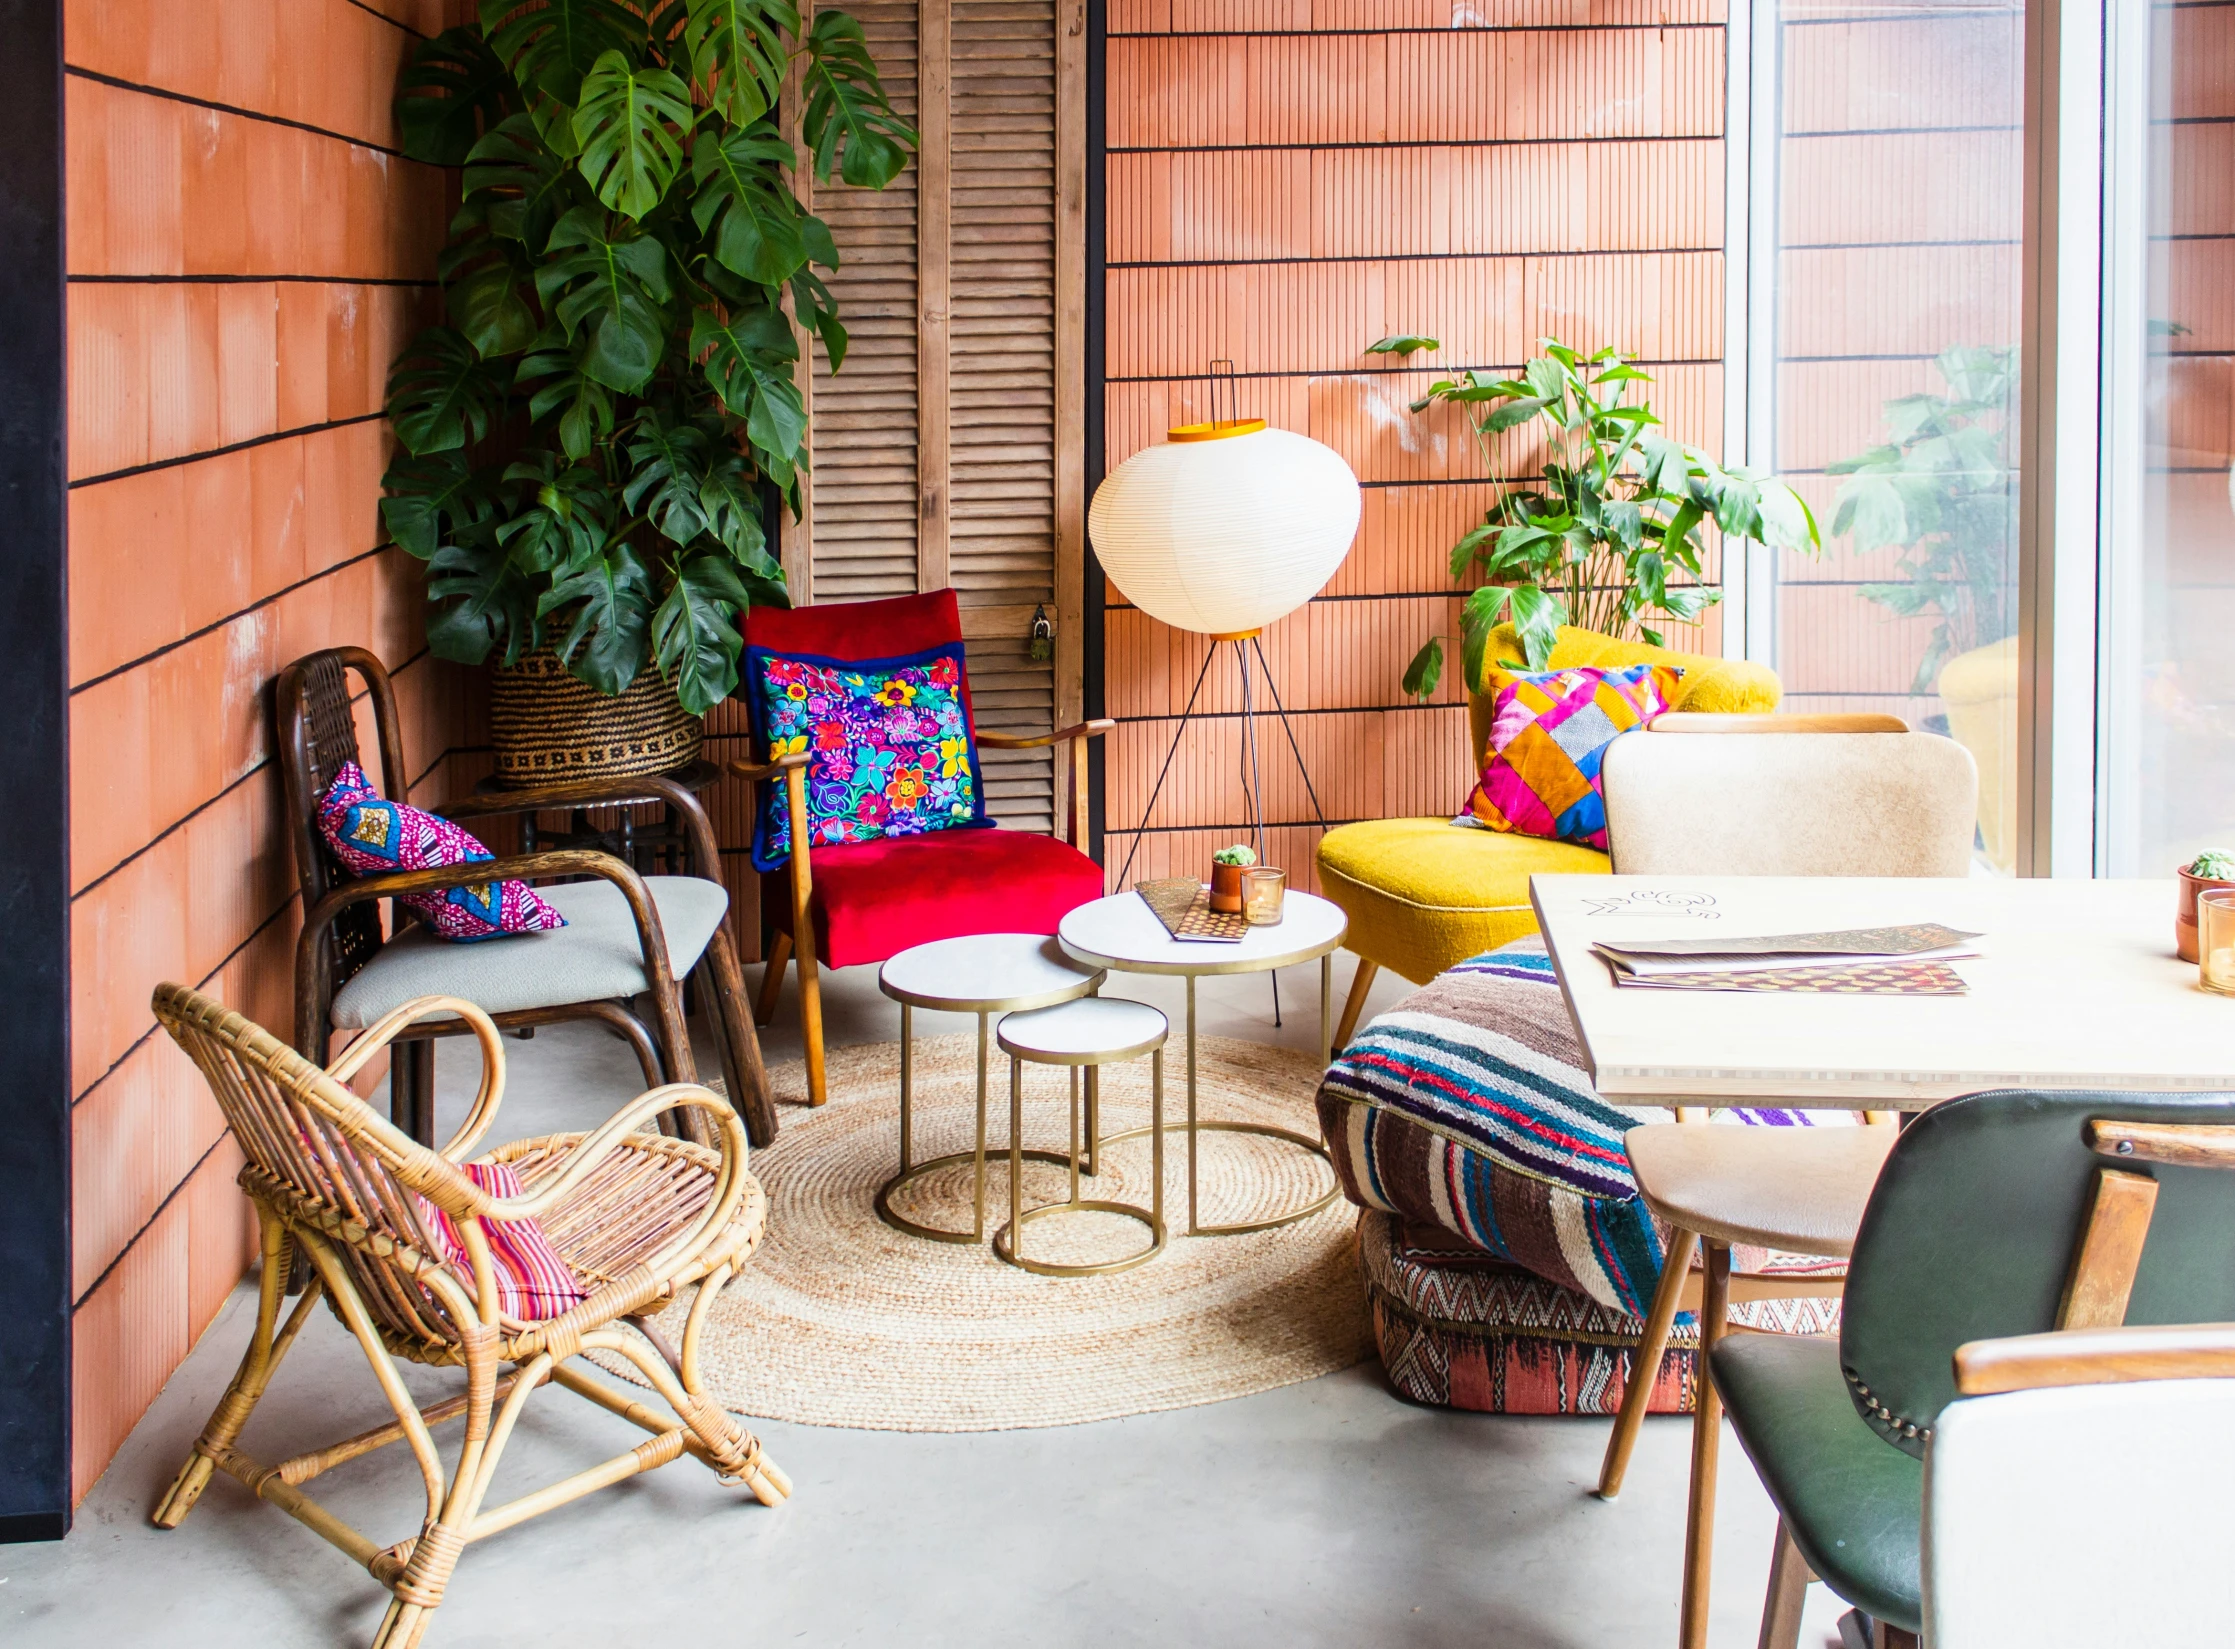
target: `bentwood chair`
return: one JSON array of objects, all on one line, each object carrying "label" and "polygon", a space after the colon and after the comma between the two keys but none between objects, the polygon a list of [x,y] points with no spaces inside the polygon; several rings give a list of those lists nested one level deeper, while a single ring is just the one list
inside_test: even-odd
[{"label": "bentwood chair", "polygon": [[[980,727],[965,684],[964,700],[976,746],[989,752],[1056,748],[1058,828],[1068,821],[1067,840],[1003,828],[949,830],[808,849],[806,754],[732,763],[733,772],[760,785],[782,784],[792,847],[785,867],[765,877],[763,905],[776,931],[755,1016],[762,1025],[773,1019],[787,966],[796,956],[810,1104],[822,1105],[827,1097],[818,969],[882,962],[917,944],[987,933],[1053,934],[1065,913],[1104,894],[1103,869],[1086,855],[1087,741],[1114,729],[1114,721],[1096,720],[1038,735],[1004,735]],[[746,645],[851,665],[896,658],[963,641],[959,608],[952,589],[922,595],[790,609],[754,606],[743,616]],[[1066,768],[1070,779],[1069,807],[1061,794]]]},{"label": "bentwood chair", "polygon": [[[493,1019],[463,999],[423,998],[390,1012],[323,1071],[221,1002],[171,983],[155,992],[155,1015],[201,1069],[247,1159],[239,1179],[261,1223],[261,1276],[257,1321],[242,1364],[152,1520],[176,1528],[220,1469],[291,1514],[363,1566],[392,1593],[375,1649],[409,1649],[421,1641],[466,1546],[687,1453],[770,1506],[789,1496],[790,1482],[707,1390],[697,1349],[713,1299],[760,1243],[767,1205],[747,1168],[747,1144],[738,1114],[709,1089],[685,1083],[652,1088],[595,1130],[517,1141],[467,1163],[467,1154],[495,1121],[506,1080],[504,1050]],[[273,1464],[240,1449],[241,1433],[321,1297],[356,1339],[396,1421]],[[437,1152],[377,1116],[346,1086],[351,1075],[398,1037],[440,1015],[478,1039],[484,1066],[480,1091],[462,1128]],[[525,1406],[546,1382],[572,1391],[651,1434],[636,1448],[490,1509],[483,1501]],[[407,1442],[425,1481],[426,1511],[415,1536],[382,1545],[302,1491],[311,1479],[397,1441]],[[498,1276],[525,1220],[537,1222],[581,1300],[556,1316],[527,1321],[504,1310]],[[395,1359],[464,1371],[464,1393],[420,1408],[402,1381]],[[576,1361],[590,1351],[626,1361],[658,1406],[597,1379]],[[655,1117],[682,1109],[704,1120],[710,1147],[648,1131]],[[697,1291],[677,1349],[648,1320],[691,1287]],[[443,1461],[430,1429],[462,1415],[465,1430],[453,1463]],[[311,1277],[282,1322],[294,1254],[307,1260]],[[522,1194],[497,1195],[483,1185],[514,1176]]]},{"label": "bentwood chair", "polygon": [[[2195,1466],[2228,1455],[2227,1432],[2197,1435],[2194,1459],[2162,1479],[2150,1467],[2179,1448],[2165,1433],[2186,1417],[2209,1423],[2209,1400],[2176,1408],[2160,1398],[2152,1452],[2118,1447],[2121,1434],[2069,1407],[2054,1430],[2035,1430],[2040,1455],[2020,1468],[1990,1442],[2002,1422],[1972,1414],[1975,1395],[2054,1385],[2069,1377],[2149,1380],[2235,1373],[2235,1095],[2004,1091],[1975,1095],[1927,1111],[1903,1132],[1883,1167],[1852,1249],[1839,1339],[1730,1334],[1707,1355],[1714,1387],[1781,1518],[1761,1636],[1762,1649],[1794,1649],[1803,1593],[1812,1577],[1875,1621],[1879,1642],[1901,1647],[1927,1626],[1924,1517],[1932,1493],[1931,1551],[1984,1566],[1976,1578],[1933,1588],[1944,1649],[2007,1645],[2160,1645],[2225,1642],[2229,1617],[2223,1608],[2200,1635],[2148,1634],[2150,1573],[2183,1551],[2201,1551],[2226,1596],[2226,1478],[2199,1479]],[[2043,1530],[2051,1545],[2020,1550],[2020,1530],[1977,1523],[1982,1503],[1940,1485],[1927,1489],[1942,1442],[1990,1475],[2011,1465],[2023,1475],[2006,1487],[2060,1479],[2096,1489],[2096,1499],[2033,1507],[2021,1525]],[[2138,1573],[2117,1567],[2116,1554],[2132,1544],[2123,1536],[2096,1544],[2087,1532],[2132,1518],[2169,1484],[2200,1496],[2220,1514],[2176,1538]],[[2014,1617],[1980,1622],[1972,1579],[2007,1586],[2020,1564],[2033,1598]],[[2094,1636],[2061,1636],[2079,1621],[2116,1617],[2118,1629]],[[2059,1634],[2030,1632],[2025,1619],[2058,1620]]]},{"label": "bentwood chair", "polygon": [[[668,778],[647,776],[565,782],[460,801],[439,810],[461,820],[655,800],[665,802],[686,831],[696,876],[644,876],[610,854],[567,849],[508,856],[464,866],[355,876],[341,867],[319,834],[317,804],[345,762],[356,761],[391,800],[408,800],[408,767],[395,694],[383,664],[362,648],[335,648],[310,655],[284,670],[275,685],[278,748],[305,918],[297,946],[295,1048],[323,1064],[334,1032],[361,1032],[407,1001],[432,994],[472,1000],[506,1029],[591,1018],[631,1044],[648,1086],[698,1080],[680,981],[694,976],[708,1002],[725,1080],[757,1146],[775,1139],[776,1119],[726,917],[728,900],[712,828],[695,795]],[[404,893],[515,878],[532,881],[554,877],[587,878],[537,891],[568,920],[566,928],[510,939],[460,945],[438,939],[400,904],[384,937],[376,901]],[[401,1031],[391,1054],[392,1117],[423,1145],[433,1140],[434,1039],[466,1031],[455,1018],[430,1018]],[[379,757],[377,776],[361,757],[349,676],[362,680],[372,708]],[[649,1028],[632,1004],[649,1003]]]},{"label": "bentwood chair", "polygon": [[2235,1526],[2235,1324],[2076,1331],[1975,1342],[1956,1353],[1957,1399],[1941,1411],[1925,1454],[1921,1587],[1925,1649],[2141,1649],[2225,1641],[2235,1620],[2235,1565],[2227,1561],[2227,1532]]},{"label": "bentwood chair", "polygon": [[[1603,766],[1611,854],[1617,873],[1961,877],[1969,873],[1977,781],[1969,753],[1948,739],[1910,733],[1893,717],[1832,723],[1858,731],[1821,731],[1821,717],[1736,716],[1727,730],[1662,737],[1661,730],[1695,718],[1663,717],[1646,736],[1618,739]],[[1840,1294],[1838,1267],[1812,1277],[1766,1279],[1732,1274],[1734,1245],[1843,1260],[1894,1134],[1891,1114],[1874,1114],[1864,1128],[1708,1127],[1681,1111],[1679,1122],[1635,1128],[1625,1138],[1642,1197],[1669,1230],[1661,1276],[1602,1466],[1600,1497],[1618,1495],[1676,1313],[1685,1307],[1695,1244],[1704,1250],[1697,1308],[1703,1355],[1725,1331],[1729,1304],[1772,1287],[1783,1293]],[[1705,1645],[1720,1415],[1713,1386],[1702,1380],[1695,1393],[1693,1451],[1679,1643],[1688,1649]]]}]

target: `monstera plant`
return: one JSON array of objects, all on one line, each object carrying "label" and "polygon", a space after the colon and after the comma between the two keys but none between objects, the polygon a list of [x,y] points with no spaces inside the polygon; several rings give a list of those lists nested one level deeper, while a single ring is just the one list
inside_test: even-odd
[{"label": "monstera plant", "polygon": [[[1744,469],[1725,467],[1669,436],[1647,402],[1629,397],[1652,378],[1611,347],[1585,355],[1549,337],[1515,379],[1472,370],[1432,382],[1411,408],[1417,414],[1439,403],[1459,407],[1496,490],[1482,522],[1451,547],[1450,576],[1473,586],[1460,611],[1465,680],[1479,681],[1492,629],[1510,618],[1532,671],[1546,668],[1560,625],[1662,642],[1651,618],[1691,621],[1721,597],[1703,582],[1703,529],[1712,523],[1728,537],[1819,549],[1818,528],[1803,499],[1781,483]],[[1505,479],[1495,437],[1531,425],[1542,441],[1541,485]],[[1444,637],[1426,641],[1404,674],[1403,689],[1418,698],[1433,695],[1444,666]],[[1407,334],[1380,339],[1367,352],[1405,357],[1441,346],[1432,338]]]},{"label": "monstera plant", "polygon": [[820,336],[835,372],[848,340],[823,278],[840,260],[827,227],[793,193],[794,137],[778,124],[779,94],[798,63],[797,135],[819,180],[882,188],[904,169],[916,135],[893,113],[855,18],[827,9],[807,23],[787,0],[482,0],[478,20],[421,43],[403,74],[397,110],[407,156],[462,168],[462,199],[439,264],[447,320],[418,334],[393,368],[386,409],[403,449],[387,473],[383,516],[396,543],[426,563],[432,650],[450,660],[512,662],[549,646],[578,679],[617,694],[651,668],[671,683],[686,709],[701,715],[735,687],[742,609],[785,598],[764,534],[776,508],[798,510],[807,421],[794,323]]}]

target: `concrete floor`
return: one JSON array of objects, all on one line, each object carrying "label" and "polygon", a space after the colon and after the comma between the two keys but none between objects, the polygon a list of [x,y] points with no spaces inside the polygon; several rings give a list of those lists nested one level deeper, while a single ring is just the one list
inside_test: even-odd
[{"label": "concrete floor", "polygon": [[[759,1423],[755,1429],[796,1483],[795,1499],[771,1512],[686,1460],[526,1524],[469,1551],[437,1620],[433,1640],[452,1649],[605,1649],[683,1640],[999,1649],[1068,1645],[1264,1649],[1370,1644],[1421,1649],[1656,1644],[1675,1634],[1689,1422],[1649,1421],[1620,1503],[1591,1497],[1606,1422],[1457,1415],[1402,1403],[1370,1365],[1241,1401],[1089,1425],[994,1434],[911,1435]],[[180,1531],[157,1532],[145,1518],[229,1378],[253,1318],[253,1293],[244,1286],[195,1349],[86,1500],[67,1541],[0,1548],[0,1640],[15,1649],[152,1644],[328,1644],[369,1640],[385,1594],[311,1532],[221,1477]],[[266,1459],[325,1442],[388,1418],[353,1342],[320,1312],[252,1423],[246,1443]],[[494,1139],[592,1124],[637,1089],[633,1060],[600,1033],[568,1027],[511,1045],[513,1079]],[[1712,1642],[1753,1645],[1774,1520],[1743,1456],[1727,1438]],[[556,1390],[531,1405],[507,1457],[499,1497],[626,1447],[642,1434]],[[1316,968],[1283,973],[1287,1026],[1276,1031],[1264,978],[1203,981],[1203,1031],[1314,1047]],[[422,1495],[408,1455],[393,1449],[322,1479],[318,1491],[344,1517],[387,1539],[412,1532]],[[898,1015],[861,968],[828,978],[825,1013],[833,1042],[894,1039]],[[1815,1587],[1801,1643],[1836,1646],[1837,1602]],[[446,1123],[471,1090],[471,1063],[445,1047],[442,1087]],[[1109,990],[1180,1011],[1178,982],[1119,977]],[[771,1063],[799,1054],[789,1000],[765,1044]],[[1377,1012],[1405,989],[1384,975],[1370,1003]],[[969,1027],[925,1014],[922,1035]],[[442,1378],[412,1371],[423,1393],[448,1390]]]}]

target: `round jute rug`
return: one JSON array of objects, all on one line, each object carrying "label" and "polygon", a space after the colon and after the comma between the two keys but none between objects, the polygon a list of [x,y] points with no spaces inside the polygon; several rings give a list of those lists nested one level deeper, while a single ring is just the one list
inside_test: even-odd
[{"label": "round jute rug", "polygon": [[[870,1429],[965,1432],[1070,1424],[1226,1400],[1344,1369],[1368,1356],[1372,1344],[1354,1238],[1355,1210],[1344,1201],[1291,1226],[1245,1236],[1186,1237],[1185,1133],[1166,1134],[1165,1215],[1172,1236],[1164,1254],[1129,1271],[1086,1279],[1034,1276],[997,1260],[983,1245],[934,1243],[899,1233],[876,1218],[872,1197],[896,1166],[899,1047],[889,1044],[830,1050],[825,1108],[784,1107],[779,1140],[750,1162],[772,1202],[765,1244],[715,1305],[701,1351],[710,1387],[740,1415]],[[1203,1037],[1198,1046],[1201,1115],[1275,1124],[1316,1137],[1311,1057],[1240,1040]],[[1232,1133],[1202,1134],[1201,1210],[1205,1222],[1243,1222],[1311,1201],[1330,1184],[1325,1164],[1294,1148]],[[969,1147],[974,1135],[974,1035],[918,1039],[915,1055],[916,1161]],[[1146,1239],[1135,1221],[1085,1213],[1029,1223],[1026,1254],[1063,1263],[1116,1258]],[[930,1226],[970,1229],[973,1175],[968,1162],[915,1181],[896,1201],[899,1213]],[[1061,1151],[1067,1142],[1067,1077],[1061,1069],[1026,1067],[1025,1143]],[[987,1233],[1007,1221],[1008,1060],[991,1049]],[[1149,1204],[1151,1155],[1147,1138],[1112,1143],[1083,1197]],[[1103,1133],[1145,1128],[1149,1114],[1149,1061],[1103,1072]],[[1184,1048],[1175,1034],[1166,1065],[1166,1122],[1185,1119]],[[1066,1196],[1063,1166],[1026,1164],[1025,1205]],[[803,1069],[772,1071],[780,1099],[804,1100]],[[680,1334],[680,1306],[660,1326]]]}]

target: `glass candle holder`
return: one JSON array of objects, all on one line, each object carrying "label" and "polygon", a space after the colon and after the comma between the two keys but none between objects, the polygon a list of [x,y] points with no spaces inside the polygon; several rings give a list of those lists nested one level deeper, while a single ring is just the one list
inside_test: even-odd
[{"label": "glass candle holder", "polygon": [[2209,889],[2197,895],[2198,947],[2200,982],[2205,989],[2221,994],[2235,995],[2235,889]]},{"label": "glass candle holder", "polygon": [[[1285,870],[1268,867],[1253,867],[1244,872],[1244,907],[1248,925],[1276,925],[1282,921],[1286,878]],[[2230,937],[2229,944],[2235,944],[2235,937]],[[2230,933],[2235,935],[2235,926],[2231,926]]]}]

